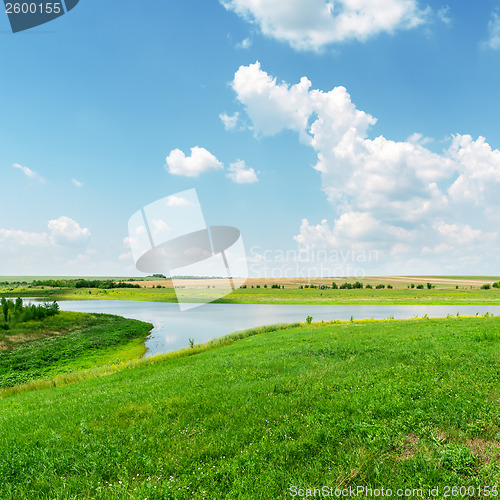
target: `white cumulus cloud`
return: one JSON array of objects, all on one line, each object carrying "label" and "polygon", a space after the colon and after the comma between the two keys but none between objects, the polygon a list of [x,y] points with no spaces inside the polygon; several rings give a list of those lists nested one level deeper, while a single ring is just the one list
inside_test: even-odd
[{"label": "white cumulus cloud", "polygon": [[166,159],[166,165],[168,172],[175,175],[179,175],[191,177],[198,177],[200,174],[211,171],[215,171],[223,169],[223,164],[217,160],[217,158],[207,150],[205,148],[196,146],[196,147],[191,148],[191,156],[187,156],[179,149],[172,150]]},{"label": "white cumulus cloud", "polygon": [[232,115],[229,115],[225,113],[221,113],[219,116],[223,124],[226,131],[230,131],[235,130],[238,124],[239,117],[239,113],[237,112]]},{"label": "white cumulus cloud", "polygon": [[[321,175],[322,187],[333,209],[331,222],[324,220],[315,226],[305,218],[295,239],[301,247],[376,248],[385,254],[418,260],[426,255],[443,251],[443,259],[462,265],[482,262],[498,262],[493,242],[500,243],[495,229],[500,222],[500,200],[497,194],[500,190],[500,151],[494,149],[481,137],[475,139],[468,135],[456,135],[451,138],[451,145],[439,154],[427,148],[429,141],[420,134],[414,134],[406,141],[394,141],[383,136],[369,138],[369,129],[377,122],[373,116],[356,108],[347,90],[340,86],[327,91],[312,89],[310,81],[303,76],[298,84],[279,83],[256,63],[238,68],[233,81],[233,88],[251,120],[255,135],[273,135],[287,129],[296,131],[301,141],[314,149],[317,155],[316,169]],[[477,250],[480,241],[489,242],[480,254]],[[488,251],[493,259],[487,260]]]},{"label": "white cumulus cloud", "polygon": [[236,183],[242,184],[247,183],[254,183],[258,181],[257,175],[254,169],[247,166],[243,160],[238,159],[236,162],[230,164],[227,175],[229,179]]},{"label": "white cumulus cloud", "polygon": [[48,223],[49,235],[50,241],[55,244],[65,246],[82,246],[87,243],[91,235],[89,228],[82,228],[77,222],[70,218],[65,216],[62,216],[57,219],[50,220]]},{"label": "white cumulus cloud", "polygon": [[426,22],[430,12],[430,8],[421,8],[416,0],[261,0],[219,0],[226,9],[230,10],[251,23],[258,25],[263,34],[290,44],[294,48],[300,50],[318,50],[330,44],[353,40],[363,41],[382,32],[393,33],[398,30],[411,29]]}]

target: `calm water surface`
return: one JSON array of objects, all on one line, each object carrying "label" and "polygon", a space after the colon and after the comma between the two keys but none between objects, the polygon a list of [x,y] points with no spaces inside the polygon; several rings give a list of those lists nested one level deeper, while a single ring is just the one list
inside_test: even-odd
[{"label": "calm water surface", "polygon": [[500,306],[444,305],[270,305],[238,304],[205,304],[191,310],[180,312],[176,303],[166,303],[135,301],[95,300],[91,301],[58,301],[61,310],[84,312],[109,313],[149,322],[155,326],[146,342],[147,356],[173,351],[188,346],[190,337],[197,343],[202,343],[214,338],[239,330],[276,323],[304,322],[308,315],[312,315],[314,321],[342,320],[357,319],[387,319],[391,317],[398,319],[421,317],[426,314],[430,317],[444,317],[448,315],[482,315],[487,313],[500,315]]}]

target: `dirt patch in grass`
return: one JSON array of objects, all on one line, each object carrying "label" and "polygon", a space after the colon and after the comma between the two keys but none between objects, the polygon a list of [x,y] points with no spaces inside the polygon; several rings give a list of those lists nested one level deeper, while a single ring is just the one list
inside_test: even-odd
[{"label": "dirt patch in grass", "polygon": [[11,351],[16,347],[26,342],[30,342],[35,341],[54,336],[63,334],[68,333],[75,329],[62,329],[60,330],[54,330],[38,331],[34,332],[17,334],[9,336],[8,333],[5,337],[0,343],[0,351]]},{"label": "dirt patch in grass", "polygon": [[493,459],[499,455],[500,443],[495,441],[480,439],[482,438],[475,438],[467,441],[467,446],[471,451],[477,458],[482,465],[488,465]]},{"label": "dirt patch in grass", "polygon": [[413,458],[419,449],[419,445],[421,438],[415,434],[409,434],[404,437],[402,451],[399,456],[397,460],[407,460]]}]

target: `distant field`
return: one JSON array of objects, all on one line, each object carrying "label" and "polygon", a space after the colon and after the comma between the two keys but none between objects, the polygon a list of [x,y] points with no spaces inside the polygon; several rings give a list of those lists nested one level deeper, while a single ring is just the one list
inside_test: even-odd
[{"label": "distant field", "polygon": [[[325,285],[331,285],[334,280],[339,285],[345,282],[351,282],[359,281],[365,285],[368,284],[375,286],[382,283],[391,285],[397,287],[405,287],[411,283],[418,284],[422,283],[424,284],[430,281],[434,284],[438,284],[445,288],[459,286],[480,286],[487,283],[492,283],[500,280],[500,277],[484,277],[470,276],[454,277],[432,276],[384,276],[380,277],[348,278],[252,278],[248,279],[246,283],[247,287],[267,285],[269,287],[275,284],[283,285],[286,288],[298,288],[302,285],[309,284],[313,284],[318,286]],[[216,288],[224,286],[224,281],[219,279],[205,279],[201,280],[189,279],[181,280],[187,286],[205,288],[209,285]],[[156,280],[153,278],[143,281],[137,278],[133,282],[145,287],[155,287],[159,285],[169,288],[173,287],[171,279],[163,280]]]},{"label": "distant field", "polygon": [[291,498],[291,487],[311,488],[325,485],[341,489],[358,486],[385,489],[439,487],[442,499],[445,485],[466,488],[469,494],[449,498],[483,498],[484,488],[500,485],[500,360],[500,322],[498,317],[315,323],[256,330],[230,336],[217,347],[185,349],[182,357],[162,356],[145,360],[106,377],[93,378],[74,384],[21,394],[9,394],[0,401],[0,498],[45,499],[89,498],[267,500]]},{"label": "distant field", "polygon": [[[456,304],[500,304],[500,289],[491,287],[500,277],[454,277],[395,276],[391,277],[371,277],[358,280],[363,284],[363,289],[331,289],[333,281],[340,287],[344,282],[355,283],[356,279],[337,279],[327,278],[303,279],[299,278],[287,279],[249,279],[243,288],[239,288],[223,298],[217,299],[217,290],[223,283],[221,279],[203,280],[186,279],[180,282],[186,287],[197,288],[198,300],[209,301],[214,300],[219,303],[260,304],[427,304],[431,305]],[[137,289],[120,289],[32,287],[28,285],[0,285],[0,296],[35,296],[53,300],[131,300],[161,302],[177,302],[177,296],[170,280],[158,280],[153,278],[149,281],[132,281],[142,287]],[[481,288],[490,285],[490,290]],[[432,287],[427,289],[427,282]],[[373,288],[365,288],[368,284]]]},{"label": "distant field", "polygon": [[[411,283],[419,284],[431,281],[435,284],[453,286],[457,285],[462,286],[479,285],[500,281],[500,276],[373,276],[375,277],[353,278],[346,277],[310,278],[297,277],[291,278],[249,278],[246,283],[248,287],[259,285],[259,286],[278,284],[297,289],[300,285],[310,284],[321,285],[331,285],[333,280],[339,285],[344,282],[350,282],[359,281],[365,285],[369,283],[375,285],[382,283],[398,286],[405,286]],[[172,281],[168,279],[160,279],[153,277],[117,277],[99,276],[95,277],[83,276],[0,276],[0,282],[17,283],[30,283],[34,281],[53,280],[76,280],[80,279],[97,280],[128,281],[149,288],[159,286],[169,288],[173,287]],[[223,286],[223,279],[188,279],[181,280],[188,286],[199,286],[205,289],[208,285],[216,287]]]}]

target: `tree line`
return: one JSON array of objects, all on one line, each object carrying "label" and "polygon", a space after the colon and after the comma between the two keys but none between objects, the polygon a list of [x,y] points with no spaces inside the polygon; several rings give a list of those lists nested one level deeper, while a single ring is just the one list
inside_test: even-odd
[{"label": "tree line", "polygon": [[60,279],[58,280],[51,279],[47,280],[39,280],[33,281],[32,286],[54,287],[63,288],[97,288],[102,289],[125,288],[141,288],[140,284],[134,284],[123,282],[116,282],[112,280],[90,280],[84,279],[70,280]]}]

